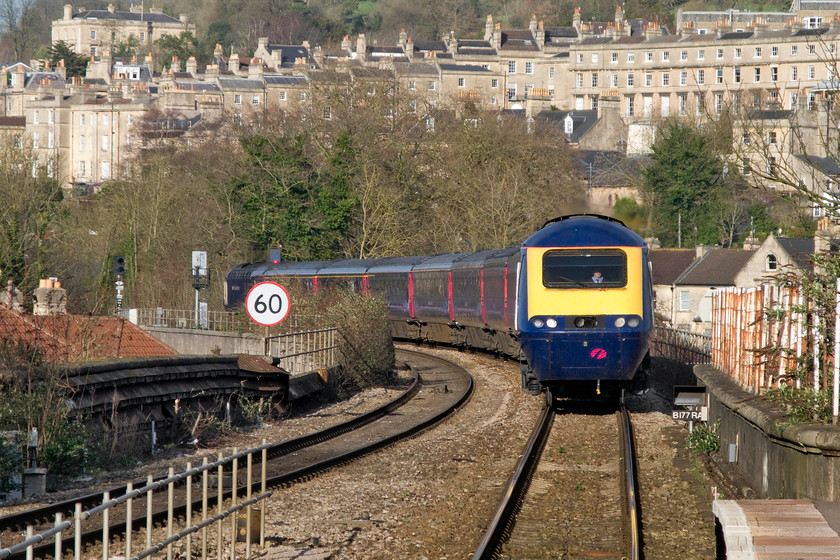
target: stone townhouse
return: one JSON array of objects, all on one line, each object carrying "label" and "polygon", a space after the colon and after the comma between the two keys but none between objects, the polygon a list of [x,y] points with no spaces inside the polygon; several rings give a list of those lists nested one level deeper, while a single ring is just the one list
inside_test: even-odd
[{"label": "stone townhouse", "polygon": [[[67,6],[63,19],[54,21],[53,40],[75,39],[76,50],[95,54],[86,79],[74,84],[64,84],[61,69],[45,73],[21,67],[7,69],[7,80],[0,85],[6,115],[27,117],[27,134],[38,133],[39,146],[50,138],[42,120],[34,124],[33,102],[43,120],[51,98],[58,106],[75,96],[66,90],[80,87],[97,93],[101,104],[127,116],[140,107],[179,111],[189,121],[194,113],[205,120],[225,115],[239,120],[259,113],[284,117],[295,114],[326,119],[338,118],[342,107],[365,102],[360,89],[388,88],[393,99],[390,109],[428,118],[433,109],[462,109],[470,105],[500,109],[524,109],[528,116],[551,109],[580,112],[596,110],[600,121],[604,102],[620,117],[610,121],[608,144],[621,150],[633,143],[650,142],[657,118],[679,114],[694,118],[736,107],[790,111],[795,107],[817,112],[834,89],[834,62],[840,28],[823,5],[822,16],[800,15],[781,24],[764,15],[754,15],[748,25],[723,18],[704,31],[689,22],[677,33],[636,20],[627,20],[620,6],[613,21],[583,23],[577,10],[571,27],[546,27],[533,16],[527,29],[503,29],[488,16],[483,39],[462,39],[450,33],[437,40],[412,39],[402,32],[396,45],[369,44],[364,35],[343,41],[341,49],[327,50],[307,45],[273,45],[261,38],[253,57],[225,56],[217,46],[214,63],[198,70],[195,60],[173,62],[171,71],[154,75],[152,61],[113,63],[104,48],[133,35],[147,41],[193,28],[184,20],[153,12],[80,11],[74,14]],[[63,151],[58,159],[68,181],[93,180],[113,176],[118,161],[79,158]],[[762,133],[770,143],[775,133],[779,163],[799,153],[792,142],[778,141],[788,137],[784,120],[764,118]],[[71,130],[54,144],[71,146],[64,136],[72,136],[76,145],[82,132]],[[814,189],[827,182],[826,176],[815,173]],[[49,89],[65,90],[62,95],[47,95]],[[347,92],[346,99],[330,98]],[[124,141],[108,145],[122,148]]]},{"label": "stone townhouse", "polygon": [[183,32],[195,33],[195,26],[188,23],[185,15],[175,18],[165,14],[159,8],[152,8],[147,13],[141,2],[141,6],[132,6],[129,12],[115,11],[114,4],[109,4],[107,10],[86,10],[82,8],[74,14],[72,4],[65,4],[63,18],[52,22],[52,43],[62,41],[72,46],[76,53],[97,57],[109,55],[112,48],[121,43],[127,42],[132,36],[142,45],[150,45],[156,40],[165,35],[179,36]]},{"label": "stone townhouse", "polygon": [[67,186],[96,185],[120,175],[133,146],[140,140],[136,134],[134,125],[144,118],[150,98],[126,98],[100,95],[76,87],[53,95],[46,95],[29,103],[25,111],[27,139],[38,153],[41,164],[46,165],[49,175],[58,178]]}]

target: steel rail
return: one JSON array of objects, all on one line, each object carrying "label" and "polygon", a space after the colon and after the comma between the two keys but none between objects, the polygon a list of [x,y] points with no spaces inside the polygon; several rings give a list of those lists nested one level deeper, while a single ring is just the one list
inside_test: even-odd
[{"label": "steel rail", "polygon": [[619,429],[622,435],[622,445],[624,469],[624,477],[623,481],[626,500],[625,504],[626,510],[627,536],[630,556],[628,560],[641,560],[641,536],[640,513],[637,499],[638,491],[634,441],[630,416],[626,407],[622,405],[617,415],[618,417]]},{"label": "steel rail", "polygon": [[[547,438],[554,416],[553,407],[546,406],[536,425],[523,454],[512,476],[502,500],[483,538],[473,556],[472,560],[489,560],[497,557],[501,545],[510,534],[516,513],[521,504]],[[625,499],[622,505],[625,511],[625,537],[629,555],[627,560],[641,560],[641,529],[639,513],[635,453],[630,416],[623,404],[617,414],[618,425],[621,438],[621,459],[624,466],[623,486]]]},{"label": "steel rail", "polygon": [[548,436],[554,417],[554,408],[546,405],[536,425],[520,460],[512,476],[502,500],[480,544],[473,556],[473,560],[488,560],[495,557],[498,548],[510,532],[515,515],[521,504]]}]

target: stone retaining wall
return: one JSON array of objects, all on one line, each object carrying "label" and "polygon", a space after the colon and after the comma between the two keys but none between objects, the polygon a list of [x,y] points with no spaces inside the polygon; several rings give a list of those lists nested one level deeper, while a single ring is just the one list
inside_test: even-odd
[{"label": "stone retaining wall", "polygon": [[720,454],[725,458],[730,456],[730,444],[735,446],[735,466],[741,474],[763,498],[775,499],[786,498],[803,498],[828,501],[840,501],[840,429],[836,426],[821,424],[791,424],[780,404],[768,401],[743,389],[722,372],[709,365],[697,365],[694,370],[697,380],[709,388],[709,424],[720,418]]}]

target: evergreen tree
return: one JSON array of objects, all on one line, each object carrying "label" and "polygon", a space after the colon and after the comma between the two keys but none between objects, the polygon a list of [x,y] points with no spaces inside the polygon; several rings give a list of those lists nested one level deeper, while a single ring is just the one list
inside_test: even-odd
[{"label": "evergreen tree", "polygon": [[48,55],[52,68],[58,67],[59,62],[63,60],[66,71],[66,78],[80,77],[84,77],[86,73],[86,69],[88,62],[88,57],[81,55],[75,53],[72,46],[63,41],[59,41],[51,45],[48,51]]},{"label": "evergreen tree", "polygon": [[644,188],[651,197],[655,231],[664,246],[677,246],[679,237],[683,247],[699,243],[718,243],[717,232],[708,225],[714,222],[710,218],[713,202],[724,195],[722,186],[723,162],[711,147],[711,143],[704,135],[687,124],[671,121],[665,124],[660,137],[652,147],[651,164],[644,172]]}]

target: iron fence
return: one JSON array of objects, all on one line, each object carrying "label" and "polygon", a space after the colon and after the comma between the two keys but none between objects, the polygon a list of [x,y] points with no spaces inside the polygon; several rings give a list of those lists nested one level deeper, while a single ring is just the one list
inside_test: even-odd
[{"label": "iron fence", "polygon": [[[124,558],[138,560],[155,555],[165,550],[167,560],[172,560],[174,556],[173,543],[185,539],[185,558],[199,557],[207,560],[209,545],[215,541],[217,559],[229,558],[233,560],[239,556],[236,549],[237,536],[243,532],[237,527],[239,510],[245,510],[245,558],[252,558],[252,541],[257,528],[259,532],[259,546],[265,547],[265,501],[273,493],[266,491],[267,477],[266,470],[268,445],[264,440],[261,446],[223,457],[220,452],[217,461],[209,463],[205,456],[202,466],[194,468],[188,463],[185,471],[176,474],[171,466],[167,478],[155,482],[150,474],[146,486],[134,490],[132,483],[128,483],[125,494],[112,500],[108,491],[103,493],[102,504],[84,512],[80,503],[76,504],[74,517],[64,522],[61,514],[56,514],[54,528],[35,535],[32,526],[27,526],[25,540],[0,551],[0,560],[25,551],[27,559],[32,559],[35,546],[54,541],[54,560],[63,560],[63,532],[73,528],[73,560],[83,560],[82,523],[91,519],[101,521],[102,560],[110,560],[111,535],[110,514],[115,507],[125,505]],[[155,491],[163,489],[167,492],[167,520],[165,526],[167,538],[153,545],[153,496]],[[141,506],[145,500],[146,529],[143,549],[135,553],[134,541],[141,538],[140,529],[133,526],[135,505]],[[174,486],[182,481],[186,482],[186,513],[184,518],[175,515]],[[225,509],[224,470],[229,463],[231,473],[231,496]],[[192,496],[194,482],[200,483],[201,503],[199,511],[194,511]],[[240,459],[246,459],[245,496],[240,495],[242,486],[238,469]],[[261,454],[261,472],[255,482],[253,475],[253,456],[256,452]],[[215,495],[210,495],[209,474],[217,470]],[[252,519],[252,507],[263,500],[258,521]],[[254,496],[252,488],[256,482],[260,482],[260,493]],[[194,514],[200,513],[200,522],[193,523]],[[216,535],[207,533],[214,525]],[[197,543],[193,543],[193,535],[198,535]],[[229,544],[228,551],[224,549],[226,539]],[[260,527],[252,527],[252,523],[257,523]],[[231,523],[223,523],[230,517]]]},{"label": "iron fence", "polygon": [[338,329],[334,327],[323,329],[278,335],[265,338],[265,354],[280,360],[279,365],[294,375],[332,367],[337,364],[336,347],[336,336]]},{"label": "iron fence", "polygon": [[690,364],[708,364],[711,360],[711,336],[660,326],[656,326],[651,337],[650,351],[652,356],[666,358]]}]

